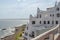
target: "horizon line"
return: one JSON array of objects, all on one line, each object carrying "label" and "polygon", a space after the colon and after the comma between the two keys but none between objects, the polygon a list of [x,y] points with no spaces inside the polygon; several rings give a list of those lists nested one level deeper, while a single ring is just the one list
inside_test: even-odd
[{"label": "horizon line", "polygon": [[1,20],[29,20],[29,18],[13,18],[7,19],[9,18],[5,19],[0,19]]}]

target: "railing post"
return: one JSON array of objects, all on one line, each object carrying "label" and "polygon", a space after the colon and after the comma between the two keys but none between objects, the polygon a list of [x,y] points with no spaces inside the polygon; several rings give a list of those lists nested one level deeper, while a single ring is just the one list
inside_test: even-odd
[{"label": "railing post", "polygon": [[49,40],[54,40],[54,34],[52,32],[49,36]]},{"label": "railing post", "polygon": [[59,36],[60,34],[60,26],[59,24],[58,30]]}]

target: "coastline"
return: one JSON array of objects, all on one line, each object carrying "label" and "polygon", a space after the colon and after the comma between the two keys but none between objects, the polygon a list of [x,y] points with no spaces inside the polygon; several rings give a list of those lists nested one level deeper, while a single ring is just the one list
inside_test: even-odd
[{"label": "coastline", "polygon": [[3,39],[12,35],[15,35],[15,31],[17,27],[18,28],[24,25],[26,25],[26,23],[24,24],[17,25],[13,28],[15,28],[14,33],[11,32],[10,34],[2,36],[1,38],[0,36],[0,39]]}]

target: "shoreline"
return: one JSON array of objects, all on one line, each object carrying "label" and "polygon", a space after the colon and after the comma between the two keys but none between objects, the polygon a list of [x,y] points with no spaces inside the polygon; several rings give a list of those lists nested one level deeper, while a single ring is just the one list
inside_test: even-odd
[{"label": "shoreline", "polygon": [[[0,37],[0,39],[11,35],[12,35],[16,34],[12,32],[9,34],[8,32],[8,35],[4,35]],[[9,27],[15,29],[16,27],[20,27],[26,24],[28,23],[26,23],[24,24],[22,24],[14,26],[15,27]],[[8,29],[7,27],[6,30]],[[1,28],[0,31],[2,30]],[[12,31],[11,29],[10,31]],[[14,29],[14,31],[15,31],[15,30]]]}]

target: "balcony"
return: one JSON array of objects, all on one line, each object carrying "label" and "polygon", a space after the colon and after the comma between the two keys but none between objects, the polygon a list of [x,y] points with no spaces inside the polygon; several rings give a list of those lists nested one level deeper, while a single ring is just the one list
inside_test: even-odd
[{"label": "balcony", "polygon": [[58,24],[57,26],[49,30],[42,34],[41,34],[38,36],[30,40],[60,40],[60,25]]}]

